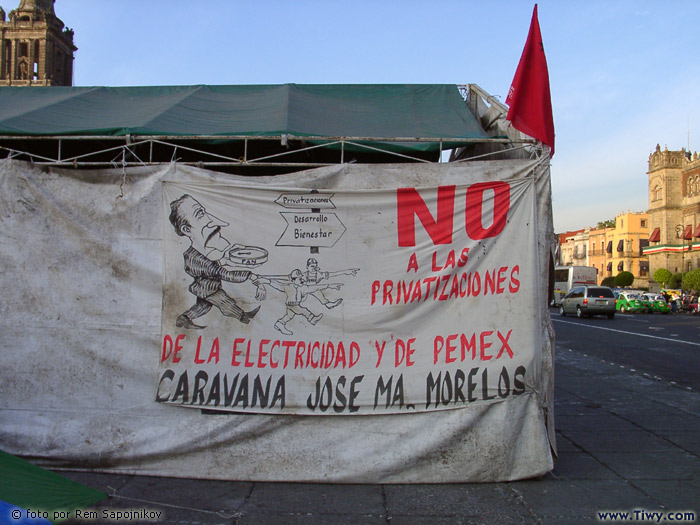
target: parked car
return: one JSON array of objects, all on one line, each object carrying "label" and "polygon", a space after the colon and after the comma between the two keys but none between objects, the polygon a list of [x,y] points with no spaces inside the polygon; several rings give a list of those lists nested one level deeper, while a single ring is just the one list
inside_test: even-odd
[{"label": "parked car", "polygon": [[683,311],[689,313],[694,314],[698,314],[698,296],[694,294],[685,294],[682,300]]},{"label": "parked car", "polygon": [[645,312],[647,308],[641,298],[641,296],[632,292],[624,291],[616,294],[616,309],[622,313],[633,312]]},{"label": "parked car", "polygon": [[559,310],[560,315],[564,316],[569,313],[575,314],[579,317],[598,315],[606,315],[610,319],[614,318],[616,310],[616,302],[615,297],[611,288],[602,286],[579,286],[571,289],[567,295],[562,298]]},{"label": "parked car", "polygon": [[693,315],[697,315],[700,311],[699,299],[697,295],[693,295],[688,298],[688,302],[685,306],[685,311]]},{"label": "parked car", "polygon": [[658,294],[650,293],[642,294],[646,301],[647,313],[651,313],[658,312],[665,314],[669,314],[671,310],[670,306],[668,304],[662,295]]},{"label": "parked car", "polygon": [[644,308],[644,313],[652,313],[652,311],[653,301],[644,293],[640,294],[639,293],[639,298]]}]

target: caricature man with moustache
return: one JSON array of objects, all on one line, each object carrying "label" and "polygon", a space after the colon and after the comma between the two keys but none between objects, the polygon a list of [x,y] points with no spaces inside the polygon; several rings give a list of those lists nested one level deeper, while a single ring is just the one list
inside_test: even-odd
[{"label": "caricature man with moustache", "polygon": [[230,270],[225,268],[222,260],[231,249],[242,245],[232,245],[221,234],[221,228],[229,225],[206,211],[204,206],[187,193],[170,203],[171,212],[169,218],[177,234],[189,238],[191,244],[183,254],[185,272],[194,279],[189,288],[190,292],[196,296],[196,303],[176,319],[176,326],[191,329],[202,329],[206,327],[195,324],[194,320],[206,314],[215,306],[226,316],[232,317],[247,325],[254,317],[260,308],[246,312],[237,303],[222,287],[222,281],[242,283],[250,279],[256,287],[256,299],[264,300],[266,291],[264,285],[268,280],[246,270]]}]

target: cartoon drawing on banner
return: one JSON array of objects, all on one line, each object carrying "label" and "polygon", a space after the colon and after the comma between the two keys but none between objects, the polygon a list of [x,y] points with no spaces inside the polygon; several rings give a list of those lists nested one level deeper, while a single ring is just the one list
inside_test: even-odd
[{"label": "cartoon drawing on banner", "polygon": [[222,281],[234,283],[242,283],[250,279],[256,287],[256,299],[264,300],[266,292],[264,284],[268,281],[248,270],[230,269],[240,265],[252,267],[258,266],[267,260],[267,251],[258,247],[248,247],[238,244],[231,244],[221,233],[221,229],[229,224],[208,213],[205,207],[190,195],[185,194],[170,203],[171,212],[169,218],[178,236],[190,238],[190,245],[183,254],[185,272],[194,279],[188,290],[197,298],[195,304],[177,317],[176,326],[189,329],[202,329],[206,327],[195,323],[194,320],[208,313],[215,305],[223,315],[235,318],[245,324],[249,323],[259,311],[260,306],[250,311],[245,311],[239,306],[234,298],[230,297],[222,287]]},{"label": "cartoon drawing on banner", "polygon": [[[360,268],[355,268],[331,272],[323,271],[319,268],[318,261],[314,258],[307,259],[307,268],[303,278],[307,284],[317,284],[321,281],[343,275],[348,275],[355,276]],[[331,309],[339,305],[344,300],[341,298],[331,301],[324,295],[322,287],[308,294],[313,296],[321,302],[326,308]]]},{"label": "cartoon drawing on banner", "polygon": [[[162,186],[163,266],[160,371],[157,402],[223,411],[277,414],[390,414],[437,411],[496,402],[536,391],[539,355],[548,348],[538,308],[542,295],[540,254],[547,248],[538,244],[536,186],[529,172],[520,179],[439,186],[443,174],[436,172],[418,188],[344,190],[335,194],[303,189],[287,191],[246,179],[230,184],[201,180],[166,181]],[[307,184],[306,175],[289,183]]]},{"label": "cartoon drawing on banner", "polygon": [[[323,314],[315,314],[302,304],[308,296],[329,288],[339,290],[343,283],[317,284],[307,284],[303,274],[300,269],[295,269],[287,277],[279,276],[265,276],[269,285],[277,290],[286,294],[286,312],[284,316],[276,321],[274,325],[275,329],[286,335],[291,335],[294,333],[285,325],[298,315],[304,316],[311,325],[316,325],[319,320],[323,317]],[[336,306],[343,300],[339,299]]]}]

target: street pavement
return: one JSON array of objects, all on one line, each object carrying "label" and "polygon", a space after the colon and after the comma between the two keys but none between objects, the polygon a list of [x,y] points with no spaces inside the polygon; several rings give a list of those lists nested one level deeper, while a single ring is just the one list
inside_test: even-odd
[{"label": "street pavement", "polygon": [[[504,483],[390,485],[359,485],[233,482],[61,471],[61,475],[109,493],[109,497],[91,508],[100,516],[124,512],[160,512],[159,522],[171,524],[438,524],[482,523],[486,524],[656,522],[700,522],[700,393],[642,375],[611,362],[563,348],[557,348],[555,376],[555,411],[559,457],[554,470],[542,478]],[[121,523],[147,523],[143,514],[121,517]],[[105,522],[88,518],[63,522],[67,524]],[[627,512],[627,518],[620,514],[602,516],[602,512]]]}]

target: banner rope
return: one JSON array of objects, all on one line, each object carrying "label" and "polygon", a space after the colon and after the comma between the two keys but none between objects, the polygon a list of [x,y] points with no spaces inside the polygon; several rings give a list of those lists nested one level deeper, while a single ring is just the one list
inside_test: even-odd
[{"label": "banner rope", "polygon": [[484,158],[501,154],[513,152],[531,147],[533,145],[527,144],[523,144],[518,146],[512,147],[508,149],[502,150],[493,151],[485,153],[471,157],[459,159],[446,163],[447,165],[464,163]]},{"label": "banner rope", "polygon": [[237,518],[241,516],[240,512],[229,513],[222,511],[212,511],[204,509],[176,505],[159,502],[136,498],[127,497],[117,494],[117,490],[108,485],[107,488],[113,492],[107,496],[110,498],[121,499],[143,503],[147,503],[164,507],[168,507],[183,510],[187,510],[209,514],[213,514],[226,519]]}]

